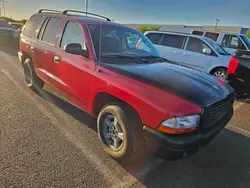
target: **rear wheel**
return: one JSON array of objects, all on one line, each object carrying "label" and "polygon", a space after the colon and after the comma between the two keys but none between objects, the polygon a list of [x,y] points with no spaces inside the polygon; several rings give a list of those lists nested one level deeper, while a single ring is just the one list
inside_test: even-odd
[{"label": "rear wheel", "polygon": [[42,88],[44,84],[44,83],[36,74],[34,70],[34,69],[31,59],[26,59],[23,65],[24,70],[25,80],[29,88],[31,88],[33,90],[38,90]]},{"label": "rear wheel", "polygon": [[98,129],[98,133],[103,145],[103,147],[106,153],[113,158],[121,162],[128,162],[133,161],[139,158],[143,150],[144,146],[142,135],[142,124],[138,117],[136,113],[135,113],[130,109],[123,106],[123,107],[117,104],[111,104],[104,107],[99,114],[97,123]]},{"label": "rear wheel", "polygon": [[227,78],[227,69],[225,68],[217,68],[212,72],[212,76],[213,75],[224,80]]}]

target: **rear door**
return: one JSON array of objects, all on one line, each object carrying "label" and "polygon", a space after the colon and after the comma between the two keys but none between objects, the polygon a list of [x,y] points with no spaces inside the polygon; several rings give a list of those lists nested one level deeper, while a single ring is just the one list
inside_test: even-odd
[{"label": "rear door", "polygon": [[95,63],[90,58],[79,55],[71,54],[64,51],[65,47],[69,44],[76,43],[81,44],[83,50],[87,50],[88,45],[90,48],[92,44],[87,44],[86,39],[88,36],[88,30],[81,25],[77,22],[67,21],[60,41],[57,48],[55,50],[55,56],[59,59],[55,66],[55,76],[63,82],[63,84],[59,86],[70,100],[84,109],[87,107],[88,100],[94,76],[93,76],[95,69]]},{"label": "rear door", "polygon": [[50,17],[44,26],[43,31],[40,35],[40,42],[42,54],[38,57],[42,59],[41,67],[40,65],[39,71],[43,78],[45,79],[51,84],[55,87],[58,87],[59,84],[63,84],[62,80],[61,80],[56,76],[55,71],[55,67],[58,62],[55,58],[55,51],[54,51],[57,38],[62,25],[62,19],[60,18],[54,17]]},{"label": "rear door", "polygon": [[180,62],[182,62],[182,64],[191,68],[202,71],[206,71],[211,61],[212,55],[213,54],[209,55],[203,53],[203,49],[206,48],[210,48],[213,53],[213,49],[212,49],[203,41],[197,38],[191,37],[189,37],[186,46],[184,51],[183,49],[183,53],[179,56],[180,58]]},{"label": "rear door", "polygon": [[185,45],[186,36],[171,34],[162,34],[164,35],[163,39],[157,47],[159,51],[161,56],[165,58],[175,62],[178,63],[180,62],[180,54],[183,53],[184,43]]}]

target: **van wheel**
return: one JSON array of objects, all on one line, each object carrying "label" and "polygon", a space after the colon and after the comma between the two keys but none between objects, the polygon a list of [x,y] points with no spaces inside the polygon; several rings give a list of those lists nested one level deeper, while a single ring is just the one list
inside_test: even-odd
[{"label": "van wheel", "polygon": [[141,156],[144,146],[142,134],[142,124],[138,117],[136,113],[133,112],[130,108],[122,107],[117,104],[110,104],[105,106],[104,106],[98,116],[97,125],[99,137],[101,139],[103,147],[106,153],[113,158],[118,161],[124,163],[133,161],[137,159]]},{"label": "van wheel", "polygon": [[212,72],[212,76],[213,75],[220,78],[224,80],[227,78],[227,69],[225,68],[217,68]]},{"label": "van wheel", "polygon": [[44,84],[44,83],[36,74],[34,70],[34,69],[31,59],[26,59],[23,65],[24,70],[25,80],[29,88],[31,88],[33,90],[38,90],[42,88]]}]

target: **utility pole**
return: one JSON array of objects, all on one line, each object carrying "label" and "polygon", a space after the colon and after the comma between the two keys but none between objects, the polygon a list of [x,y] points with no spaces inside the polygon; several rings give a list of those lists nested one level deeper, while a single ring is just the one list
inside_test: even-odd
[{"label": "utility pole", "polygon": [[0,0],[2,2],[3,6],[3,15],[5,18],[5,2],[9,2],[8,1],[2,0]]},{"label": "utility pole", "polygon": [[86,15],[87,17],[88,7],[88,0],[85,0],[85,9]]},{"label": "utility pole", "polygon": [[217,19],[216,20],[215,30],[217,30],[218,22],[221,20]]}]

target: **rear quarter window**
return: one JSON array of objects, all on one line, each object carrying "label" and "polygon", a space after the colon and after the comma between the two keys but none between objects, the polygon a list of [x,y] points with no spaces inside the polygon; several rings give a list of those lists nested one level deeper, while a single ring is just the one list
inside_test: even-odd
[{"label": "rear quarter window", "polygon": [[161,40],[162,34],[160,33],[150,33],[146,35],[153,44],[159,44],[160,38]]},{"label": "rear quarter window", "polygon": [[205,37],[212,39],[213,41],[217,41],[218,37],[219,37],[219,33],[207,32],[206,31]]},{"label": "rear quarter window", "polygon": [[25,27],[23,31],[23,34],[28,37],[32,38],[36,38],[42,25],[46,19],[46,16],[42,15],[35,15],[31,17]]},{"label": "rear quarter window", "polygon": [[186,37],[185,36],[177,35],[169,34],[165,34],[162,44],[164,46],[175,48],[177,48],[182,49],[184,45]]}]

